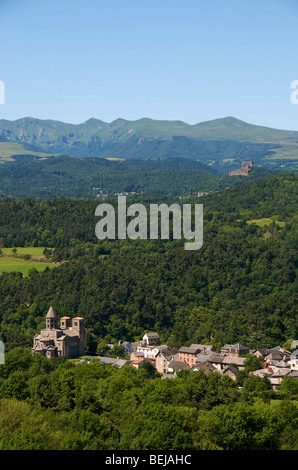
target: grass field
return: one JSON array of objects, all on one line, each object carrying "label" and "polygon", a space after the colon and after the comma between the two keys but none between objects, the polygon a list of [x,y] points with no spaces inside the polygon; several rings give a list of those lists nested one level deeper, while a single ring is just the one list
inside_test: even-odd
[{"label": "grass field", "polygon": [[[24,276],[27,276],[30,269],[34,268],[39,271],[43,271],[47,267],[52,268],[56,266],[56,265],[50,262],[46,261],[43,255],[44,247],[17,247],[16,250],[17,250],[15,254],[12,252],[13,248],[1,248],[2,255],[0,258],[0,273],[7,272],[22,272]],[[32,259],[26,260],[17,257],[20,255],[30,255]],[[36,260],[36,258],[41,258],[41,261]]]},{"label": "grass field", "polygon": [[285,222],[279,221],[269,218],[262,218],[260,219],[253,219],[246,222],[249,224],[255,224],[261,228],[262,228],[266,225],[270,225],[273,221],[279,226],[284,228]]},{"label": "grass field", "polygon": [[51,263],[43,262],[39,262],[29,261],[17,258],[10,257],[4,257],[0,259],[0,273],[7,272],[21,272],[25,276],[27,276],[30,269],[35,268],[39,271],[43,271],[47,267],[52,268],[56,266],[55,264]]},{"label": "grass field", "polygon": [[[33,257],[38,257],[43,256],[44,247],[17,247],[16,250],[16,255],[22,255],[29,254]],[[13,255],[13,248],[1,248],[2,253],[5,254],[9,255]]]}]

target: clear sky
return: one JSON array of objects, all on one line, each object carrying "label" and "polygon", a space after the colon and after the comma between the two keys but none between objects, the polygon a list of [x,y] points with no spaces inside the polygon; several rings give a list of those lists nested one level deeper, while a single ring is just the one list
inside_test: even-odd
[{"label": "clear sky", "polygon": [[298,79],[298,0],[0,0],[0,79],[5,85],[5,104],[0,104],[0,118],[12,120],[27,116],[73,123],[80,123],[92,117],[108,122],[121,118],[133,120],[145,117],[164,120],[180,120],[191,124],[226,116],[233,116],[251,123],[283,129],[298,130],[298,106],[291,103],[291,82]]}]

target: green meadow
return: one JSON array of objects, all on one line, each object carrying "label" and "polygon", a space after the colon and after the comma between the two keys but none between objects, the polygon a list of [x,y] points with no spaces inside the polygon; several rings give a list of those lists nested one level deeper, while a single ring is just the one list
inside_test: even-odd
[{"label": "green meadow", "polygon": [[247,223],[250,224],[255,224],[261,228],[262,228],[267,225],[267,226],[274,222],[280,227],[284,227],[285,223],[285,222],[275,220],[272,218],[259,218],[261,219],[256,219],[248,220]]},{"label": "green meadow", "polygon": [[39,271],[43,271],[47,267],[52,268],[56,266],[52,263],[42,262],[37,262],[25,260],[17,258],[9,258],[4,257],[0,259],[0,273],[7,272],[21,272],[25,276],[27,276],[31,268],[35,268]]},{"label": "green meadow", "polygon": [[[39,257],[43,256],[44,247],[16,247],[16,255],[23,255],[28,254],[32,256],[30,257]],[[2,254],[9,255],[14,255],[13,248],[1,248],[1,249]]]},{"label": "green meadow", "polygon": [[[45,247],[17,247],[15,253],[13,252],[13,248],[1,248],[0,265],[0,273],[7,272],[21,272],[24,276],[28,275],[30,269],[34,268],[39,271],[43,271],[47,267],[52,268],[56,265],[52,263],[45,260],[43,253]],[[21,255],[30,255],[32,259],[24,259],[17,257]],[[35,258],[43,258],[39,261]]]}]

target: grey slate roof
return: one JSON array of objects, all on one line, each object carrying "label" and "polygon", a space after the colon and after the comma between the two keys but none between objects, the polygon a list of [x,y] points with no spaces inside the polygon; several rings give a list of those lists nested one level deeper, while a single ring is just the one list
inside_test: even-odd
[{"label": "grey slate roof", "polygon": [[195,355],[199,353],[200,352],[200,348],[196,347],[198,346],[197,345],[186,347],[182,347],[179,349],[179,353],[193,354]]},{"label": "grey slate roof", "polygon": [[233,345],[232,344],[231,349],[234,350],[239,351],[244,350],[248,350],[248,348],[247,347],[240,344],[241,343],[237,343]]},{"label": "grey slate roof", "polygon": [[238,357],[225,357],[222,362],[222,364],[230,364],[241,365],[239,366],[244,365],[246,358]]},{"label": "grey slate roof", "polygon": [[234,345],[230,344],[225,344],[222,348],[222,350],[226,350],[227,349],[228,350],[229,349]]},{"label": "grey slate roof", "polygon": [[159,335],[155,332],[151,332],[149,333],[145,333],[144,336],[147,336],[149,338],[159,338]]},{"label": "grey slate roof", "polygon": [[207,362],[214,363],[222,363],[224,359],[224,357],[219,355],[216,355],[212,356],[207,359],[209,361]]},{"label": "grey slate roof", "polygon": [[235,366],[231,365],[226,369],[225,369],[222,371],[223,375],[229,371],[230,371],[235,374],[237,374],[238,370]]},{"label": "grey slate roof", "polygon": [[177,370],[178,371],[182,369],[188,369],[190,368],[188,364],[184,362],[180,361],[174,361],[174,360],[169,363],[168,368],[169,369]]}]

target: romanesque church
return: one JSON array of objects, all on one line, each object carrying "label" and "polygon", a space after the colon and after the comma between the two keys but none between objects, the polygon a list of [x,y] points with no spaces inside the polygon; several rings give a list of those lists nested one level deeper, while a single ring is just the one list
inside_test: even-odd
[{"label": "romanesque church", "polygon": [[57,317],[51,305],[46,316],[46,328],[41,330],[40,334],[34,336],[32,352],[38,352],[48,358],[63,356],[69,358],[82,355],[84,354],[84,338],[85,334],[84,329],[84,319],[80,317],[73,318],[71,324],[71,318],[66,316],[60,319],[60,328],[57,327]]}]

